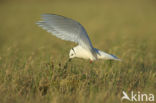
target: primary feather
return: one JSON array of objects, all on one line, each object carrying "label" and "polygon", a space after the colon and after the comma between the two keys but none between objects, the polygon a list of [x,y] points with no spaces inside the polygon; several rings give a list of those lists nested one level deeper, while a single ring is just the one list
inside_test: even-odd
[{"label": "primary feather", "polygon": [[51,33],[57,37],[64,40],[71,41],[77,43],[84,48],[92,52],[94,52],[94,49],[90,40],[86,31],[82,25],[78,22],[69,18],[66,18],[66,17],[54,14],[43,14],[42,17],[43,21],[40,21],[36,23],[44,29]]}]

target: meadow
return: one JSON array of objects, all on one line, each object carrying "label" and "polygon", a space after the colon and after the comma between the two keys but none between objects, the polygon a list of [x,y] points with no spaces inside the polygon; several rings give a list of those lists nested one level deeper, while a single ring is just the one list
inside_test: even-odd
[{"label": "meadow", "polygon": [[[156,94],[156,6],[156,2],[153,0],[118,0],[120,1],[92,0],[50,0],[37,0],[32,1],[30,0],[1,0],[0,3],[0,59],[0,103],[121,103],[121,97],[123,96],[122,92],[124,91],[130,96],[131,91],[145,93],[149,93]],[[92,42],[94,47],[98,48],[106,52],[113,54],[123,60],[121,61],[113,61],[99,60],[92,63],[92,64],[87,60],[75,58],[69,63],[68,60],[69,51],[72,47],[78,45],[71,42],[61,40],[38,27],[35,23],[40,20],[40,15],[46,13],[51,13],[66,16],[78,21],[85,27]],[[125,99],[122,103],[133,103],[126,100]]]}]

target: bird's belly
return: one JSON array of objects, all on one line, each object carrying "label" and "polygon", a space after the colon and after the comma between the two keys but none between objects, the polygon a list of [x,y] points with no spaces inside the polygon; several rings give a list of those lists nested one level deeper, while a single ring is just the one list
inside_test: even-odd
[{"label": "bird's belly", "polygon": [[93,54],[92,56],[91,52],[88,51],[82,48],[78,51],[80,52],[77,52],[77,57],[80,58],[88,59],[92,58]]},{"label": "bird's belly", "polygon": [[77,57],[86,59],[90,59],[91,56],[90,53],[84,52],[80,52],[82,53],[77,54]]}]

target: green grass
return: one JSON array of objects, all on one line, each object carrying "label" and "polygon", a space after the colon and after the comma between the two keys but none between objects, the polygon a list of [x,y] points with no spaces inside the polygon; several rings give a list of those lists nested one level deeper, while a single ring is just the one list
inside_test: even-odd
[{"label": "green grass", "polygon": [[[0,29],[0,103],[120,103],[123,90],[130,94],[131,91],[156,94],[156,27],[156,2],[153,0],[143,0],[133,1],[127,0],[113,1],[73,1],[69,0],[65,1],[52,1],[48,0],[44,1],[27,1],[23,0],[5,1],[4,0],[0,2],[0,24],[1,22]],[[94,46],[106,52],[113,54],[122,59],[122,62],[114,61],[106,61],[102,60],[96,61],[91,64],[86,60],[76,58],[67,63],[69,50],[76,44],[58,39],[40,28],[34,23],[40,20],[40,15],[44,13],[53,13],[66,16],[74,19],[80,22],[86,29]],[[125,100],[123,103],[129,102]]]}]

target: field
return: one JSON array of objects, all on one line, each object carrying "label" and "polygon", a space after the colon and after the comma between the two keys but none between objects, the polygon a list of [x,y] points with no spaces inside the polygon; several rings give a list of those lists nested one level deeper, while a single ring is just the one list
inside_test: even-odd
[{"label": "field", "polygon": [[[124,91],[130,96],[131,91],[150,94],[148,93],[156,94],[156,6],[156,2],[153,0],[121,0],[117,1],[109,0],[111,1],[101,0],[94,1],[84,0],[64,0],[59,1],[55,0],[37,0],[32,1],[30,0],[1,0],[0,3],[0,59],[0,103],[121,103],[122,92]],[[85,27],[94,46],[106,52],[113,54],[123,60],[121,62],[113,61],[99,60],[92,63],[92,64],[87,60],[75,58],[70,62],[68,62],[69,49],[77,45],[71,42],[61,40],[50,34],[36,25],[35,23],[40,20],[40,14],[49,13],[57,14],[72,18],[80,22]],[[122,103],[132,103],[125,99]]]}]

